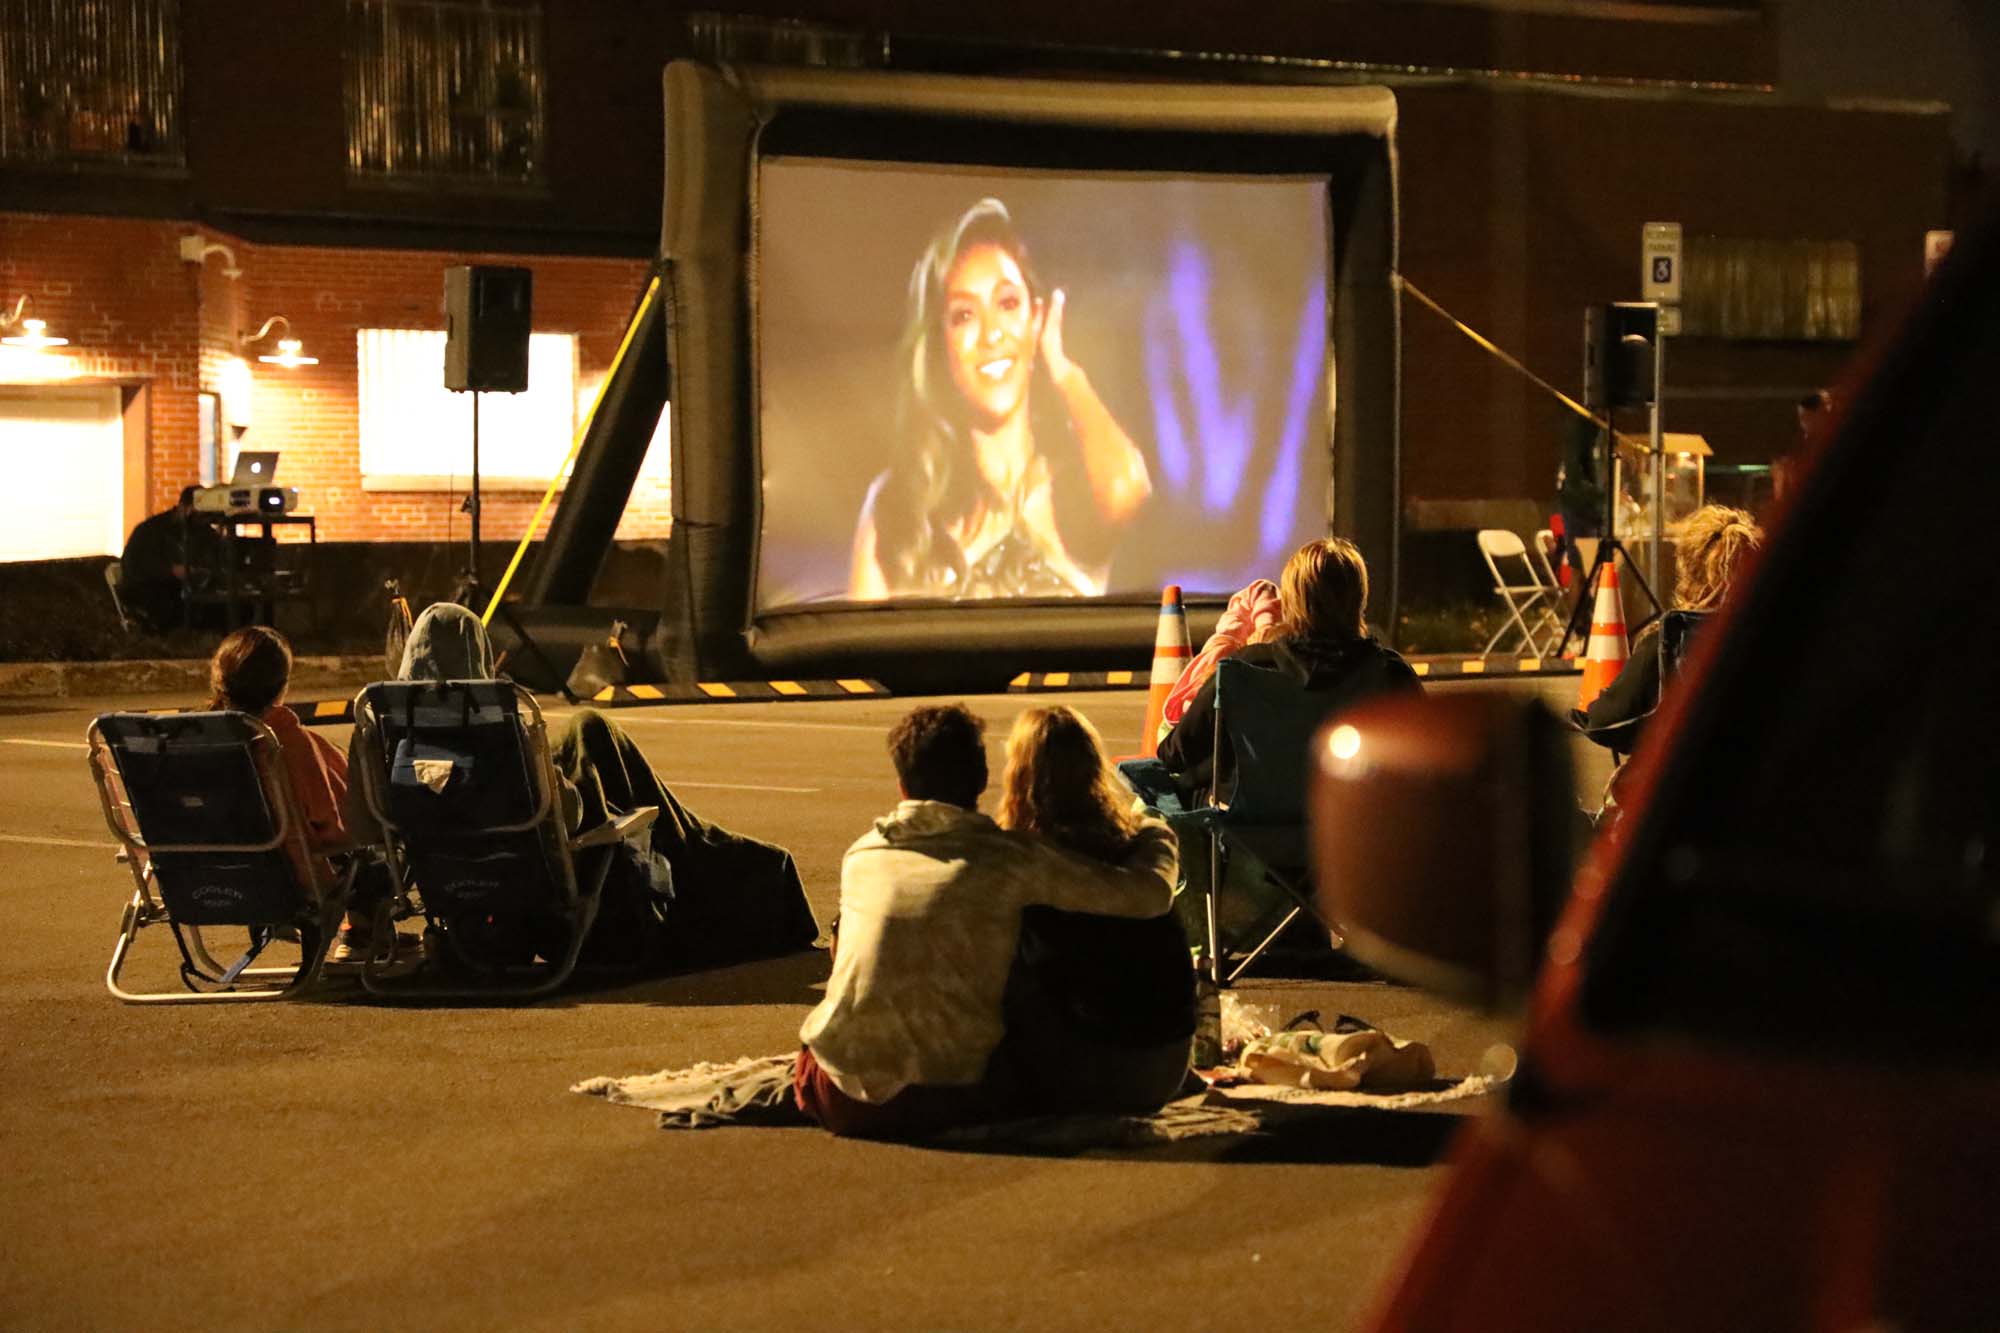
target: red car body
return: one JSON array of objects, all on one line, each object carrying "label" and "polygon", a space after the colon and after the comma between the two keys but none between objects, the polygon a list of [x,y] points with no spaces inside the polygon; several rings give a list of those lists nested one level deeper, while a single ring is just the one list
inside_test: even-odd
[{"label": "red car body", "polygon": [[1700,642],[1640,752],[1623,823],[1593,847],[1548,942],[1506,1106],[1461,1132],[1448,1181],[1371,1324],[1387,1330],[2000,1329],[2000,565],[2000,227],[1964,236],[1896,341],[1881,350],[1775,519],[1762,557]]}]

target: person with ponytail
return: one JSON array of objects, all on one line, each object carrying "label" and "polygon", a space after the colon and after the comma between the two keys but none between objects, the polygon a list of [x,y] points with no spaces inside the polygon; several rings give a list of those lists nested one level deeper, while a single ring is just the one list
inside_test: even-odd
[{"label": "person with ponytail", "polygon": [[211,659],[209,709],[243,712],[257,718],[275,733],[301,818],[308,852],[323,858],[349,849],[352,845],[342,812],[349,782],[346,755],[322,737],[305,729],[294,712],[284,705],[293,659],[289,642],[275,628],[251,624],[226,635]]},{"label": "person with ponytail", "polygon": [[[1749,512],[1712,503],[1697,510],[1673,528],[1676,562],[1674,599],[1680,611],[1710,613],[1722,605],[1747,557],[1763,544],[1763,533]],[[1630,753],[1636,746],[1645,721],[1658,707],[1665,672],[1660,637],[1664,617],[1657,619],[1636,637],[1625,668],[1584,710],[1574,710],[1571,717],[1592,741],[1622,753]]]}]

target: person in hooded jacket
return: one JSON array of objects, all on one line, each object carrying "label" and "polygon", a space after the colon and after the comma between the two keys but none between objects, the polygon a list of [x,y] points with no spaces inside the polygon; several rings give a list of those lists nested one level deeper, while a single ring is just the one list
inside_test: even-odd
[{"label": "person in hooded jacket", "polygon": [[[659,808],[645,865],[647,887],[632,897],[655,903],[658,912],[639,912],[640,917],[672,917],[656,950],[635,939],[610,941],[612,933],[632,934],[649,921],[630,921],[606,904],[593,935],[667,969],[712,966],[780,955],[809,947],[820,933],[789,850],[709,824],[680,804],[627,733],[595,709],[575,711],[551,736],[551,753],[560,781],[559,797],[569,831],[576,834],[645,805]],[[454,603],[436,603],[417,618],[407,639],[398,680],[494,680],[499,671],[487,627],[473,611]],[[348,801],[348,825],[361,840],[381,842],[380,829],[353,788]]]},{"label": "person in hooded jacket", "polygon": [[[1288,561],[1277,584],[1282,613],[1277,633],[1269,641],[1248,644],[1234,654],[1234,660],[1287,674],[1309,693],[1338,695],[1335,711],[1377,694],[1421,690],[1417,675],[1401,656],[1372,637],[1367,628],[1368,577],[1365,562],[1355,545],[1339,537],[1306,542]],[[1159,743],[1157,757],[1184,799],[1208,788],[1216,774],[1215,735],[1215,678],[1211,674],[1188,703],[1178,723]],[[1232,756],[1221,756],[1223,785],[1227,787]]]},{"label": "person in hooded jacket", "polygon": [[842,864],[840,929],[825,997],[804,1022],[794,1070],[794,1099],[805,1115],[837,1135],[881,1139],[916,1139],[954,1127],[1042,1113],[1046,1108],[1003,1047],[1007,1024],[1005,997],[1020,941],[1023,911],[1034,904],[1111,917],[1154,918],[1169,911],[1177,862],[1175,835],[1159,820],[1120,818],[1120,841],[1097,856],[1080,855],[1032,831],[1003,829],[976,808],[988,777],[981,721],[961,705],[917,707],[893,727],[888,742],[901,801],[848,849]]}]

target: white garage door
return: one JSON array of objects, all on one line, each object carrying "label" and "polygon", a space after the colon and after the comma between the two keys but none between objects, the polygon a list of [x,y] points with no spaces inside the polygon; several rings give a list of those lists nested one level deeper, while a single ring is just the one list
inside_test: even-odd
[{"label": "white garage door", "polygon": [[0,387],[0,473],[7,481],[0,489],[0,562],[121,553],[124,541],[124,438],[121,414],[121,390],[116,386]]}]

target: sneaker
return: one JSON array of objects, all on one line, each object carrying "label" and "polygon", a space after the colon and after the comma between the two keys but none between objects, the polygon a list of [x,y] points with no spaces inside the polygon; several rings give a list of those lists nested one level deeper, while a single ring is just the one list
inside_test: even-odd
[{"label": "sneaker", "polygon": [[[379,951],[369,933],[355,931],[352,927],[342,927],[328,956],[328,961],[340,964],[364,964]],[[394,938],[393,952],[387,961],[388,965],[399,966],[421,961],[424,951],[421,938],[413,933],[397,932]]]}]

